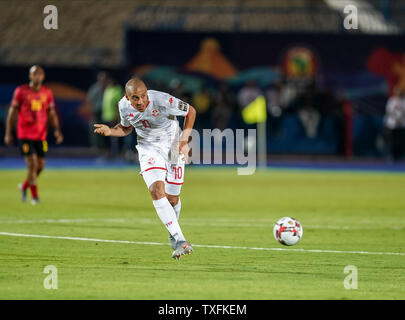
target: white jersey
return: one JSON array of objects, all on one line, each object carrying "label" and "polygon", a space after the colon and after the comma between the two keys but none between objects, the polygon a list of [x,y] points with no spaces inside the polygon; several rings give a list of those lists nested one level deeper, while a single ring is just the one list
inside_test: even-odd
[{"label": "white jersey", "polygon": [[137,135],[138,147],[148,148],[151,147],[159,150],[165,157],[169,156],[170,148],[174,149],[173,144],[178,143],[178,139],[180,132],[179,125],[176,116],[187,116],[189,109],[189,104],[179,99],[174,97],[167,93],[153,90],[148,90],[148,103],[144,112],[140,112],[130,105],[130,101],[124,96],[119,102],[119,110],[122,126],[127,127],[134,126]]},{"label": "white jersey", "polygon": [[392,129],[401,128],[405,128],[405,100],[404,98],[396,97],[391,97],[388,101],[386,107],[385,124],[387,128]]}]

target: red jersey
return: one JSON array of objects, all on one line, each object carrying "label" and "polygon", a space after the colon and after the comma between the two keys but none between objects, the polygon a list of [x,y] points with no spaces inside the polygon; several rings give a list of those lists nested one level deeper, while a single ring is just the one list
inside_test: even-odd
[{"label": "red jersey", "polygon": [[13,99],[11,103],[11,107],[19,107],[18,121],[17,126],[17,133],[18,139],[24,139],[44,141],[47,136],[47,130],[48,112],[50,108],[54,108],[54,100],[52,91],[48,88],[44,86],[41,86],[40,90],[36,92],[31,89],[28,85],[23,85],[15,88]]}]

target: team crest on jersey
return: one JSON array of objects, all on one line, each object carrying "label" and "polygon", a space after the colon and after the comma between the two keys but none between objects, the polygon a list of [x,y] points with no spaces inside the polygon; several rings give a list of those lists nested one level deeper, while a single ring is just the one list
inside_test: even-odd
[{"label": "team crest on jersey", "polygon": [[159,110],[154,109],[153,111],[152,109],[152,116],[156,117],[159,116]]},{"label": "team crest on jersey", "polygon": [[170,104],[174,103],[173,102],[173,98],[170,98],[169,101]]},{"label": "team crest on jersey", "polygon": [[150,158],[149,158],[147,162],[149,163],[147,164],[154,165],[156,161],[153,157],[152,157]]}]

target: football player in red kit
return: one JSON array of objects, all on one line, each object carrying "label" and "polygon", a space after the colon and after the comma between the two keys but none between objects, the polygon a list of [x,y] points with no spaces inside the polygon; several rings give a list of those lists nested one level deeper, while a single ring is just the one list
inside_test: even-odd
[{"label": "football player in red kit", "polygon": [[35,205],[39,202],[38,190],[36,181],[38,176],[45,166],[45,156],[48,149],[47,142],[47,127],[48,119],[52,127],[57,144],[62,143],[63,139],[57,115],[55,111],[55,105],[52,91],[42,84],[45,77],[44,71],[40,66],[34,65],[29,69],[29,84],[20,86],[15,89],[13,97],[6,121],[5,142],[7,146],[13,145],[13,137],[12,132],[14,124],[17,118],[17,135],[19,142],[21,152],[25,159],[27,170],[27,175],[25,181],[19,185],[22,202],[27,202],[27,189],[31,190],[32,199],[31,203]]}]

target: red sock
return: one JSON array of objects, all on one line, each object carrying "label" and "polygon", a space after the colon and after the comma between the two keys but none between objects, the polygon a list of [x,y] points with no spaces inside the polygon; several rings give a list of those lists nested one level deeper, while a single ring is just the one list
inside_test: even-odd
[{"label": "red sock", "polygon": [[30,185],[31,194],[33,199],[39,198],[38,197],[38,192],[37,185]]},{"label": "red sock", "polygon": [[29,183],[28,180],[25,180],[22,186],[22,189],[25,190],[31,185]]}]

